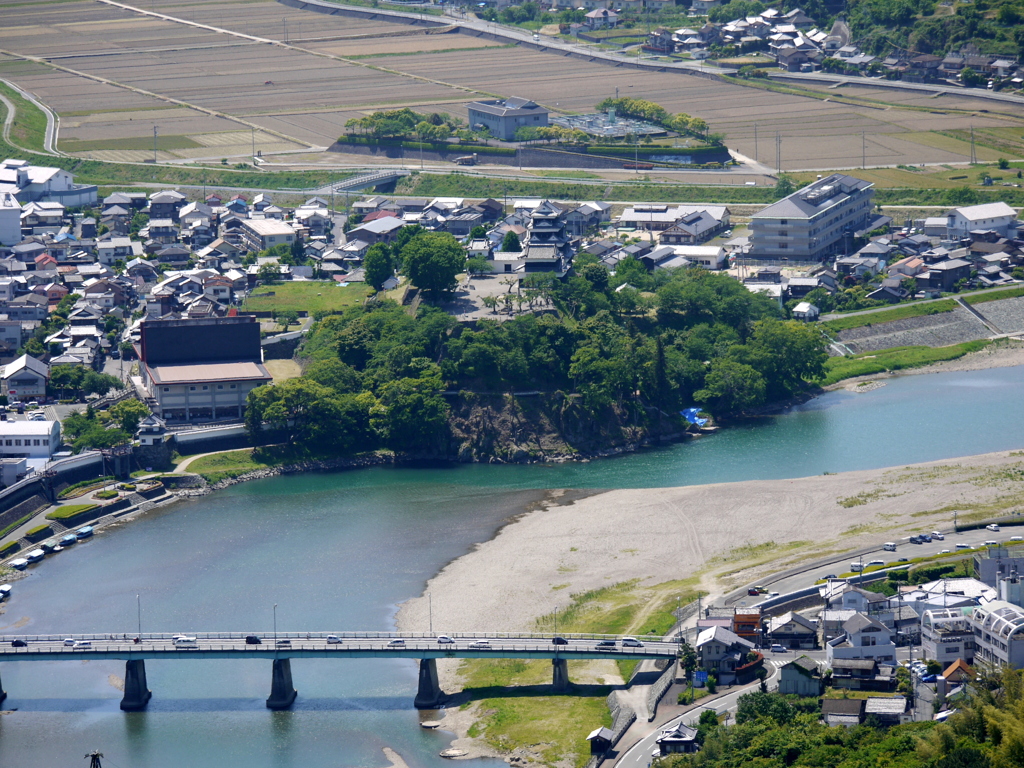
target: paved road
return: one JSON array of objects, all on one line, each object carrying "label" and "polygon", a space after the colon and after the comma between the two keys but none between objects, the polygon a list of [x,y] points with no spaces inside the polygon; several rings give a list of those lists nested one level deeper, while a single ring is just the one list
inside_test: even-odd
[{"label": "paved road", "polygon": [[[776,579],[769,577],[760,582],[771,591],[786,594],[811,586],[814,582],[831,574],[848,573],[852,563],[860,561],[867,563],[873,560],[881,560],[890,565],[897,565],[900,558],[912,558],[938,554],[942,552],[955,550],[957,544],[966,544],[980,549],[984,542],[992,540],[1009,543],[1011,537],[1024,534],[1024,527],[1004,525],[998,533],[984,529],[957,533],[947,532],[944,540],[934,540],[930,543],[915,545],[908,542],[909,535],[891,538],[897,543],[897,552],[884,551],[881,546],[867,550],[861,555],[845,555],[825,563],[814,565],[799,573]],[[758,604],[765,598],[742,595],[726,602],[730,605],[745,606]],[[1024,526],[1024,518],[1020,524]]]},{"label": "paved road", "polygon": [[[702,711],[710,709],[721,715],[727,712],[734,712],[739,698],[745,694],[757,690],[759,684],[755,683],[719,695],[698,700],[698,703],[687,711],[653,727],[650,733],[642,738],[624,751],[615,763],[616,768],[647,768],[657,750],[656,743],[663,731],[671,729],[681,722],[690,725],[696,725]],[[768,679],[769,690],[777,689],[778,668],[794,658],[794,654],[766,654],[766,661],[772,671]],[[809,657],[823,657],[824,651],[805,652]]]},{"label": "paved road", "polygon": [[[337,656],[341,657],[460,658],[554,658],[577,659],[622,658],[674,658],[679,646],[674,642],[648,641],[635,645],[626,645],[619,639],[592,637],[567,639],[566,644],[553,644],[551,636],[493,637],[486,633],[462,634],[449,638],[430,636],[403,636],[392,633],[280,633],[260,634],[261,643],[246,643],[246,633],[191,633],[194,644],[176,643],[170,634],[143,634],[137,644],[129,634],[43,635],[0,635],[0,658],[7,660],[33,660],[79,658],[142,658],[227,657],[262,658],[272,656],[281,658]],[[606,648],[598,643],[612,643]]]}]

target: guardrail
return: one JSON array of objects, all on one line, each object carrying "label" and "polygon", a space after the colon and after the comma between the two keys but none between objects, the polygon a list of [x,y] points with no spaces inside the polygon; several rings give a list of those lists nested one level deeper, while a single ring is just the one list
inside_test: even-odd
[{"label": "guardrail", "polygon": [[[122,633],[46,634],[30,635],[20,634],[0,635],[0,643],[17,639],[40,642],[61,642],[65,639],[105,641],[109,642],[130,641],[136,636],[143,640],[173,640],[175,636],[186,635],[197,639],[224,640],[243,640],[250,635],[256,635],[262,638],[324,640],[329,636],[355,640],[366,639],[390,640],[397,639],[422,639],[436,641],[440,633],[405,633],[378,631],[318,631],[312,632],[274,631],[182,632],[139,633]],[[625,636],[617,635],[578,633],[537,633],[467,632],[443,634],[453,639],[478,640],[543,640],[550,641],[553,636],[563,637],[568,640],[620,640]],[[635,636],[639,641],[654,644],[669,644],[659,636]]]}]

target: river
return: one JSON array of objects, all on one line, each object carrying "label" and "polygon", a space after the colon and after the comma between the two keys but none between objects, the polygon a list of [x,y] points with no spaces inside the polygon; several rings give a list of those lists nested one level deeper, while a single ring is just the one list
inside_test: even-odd
[{"label": "river", "polygon": [[[378,468],[340,473],[282,477],[239,485],[208,497],[155,511],[136,522],[109,530],[36,567],[16,587],[0,621],[0,633],[137,631],[136,595],[140,595],[143,631],[271,631],[275,602],[280,630],[349,630],[390,628],[397,603],[421,592],[424,583],[446,563],[492,535],[502,523],[542,497],[542,489],[647,487],[799,476],[889,466],[1024,447],[1024,410],[1019,407],[1024,367],[897,378],[869,393],[832,392],[775,416],[754,420],[693,441],[614,459],[548,466],[469,465],[431,468]],[[448,736],[419,729],[412,705],[417,673],[413,661],[299,660],[292,665],[299,698],[291,712],[268,712],[263,705],[270,688],[270,664],[262,661],[148,661],[146,665],[153,698],[146,713],[122,714],[115,685],[125,666],[116,662],[21,662],[0,665],[9,714],[0,717],[0,766],[81,765],[84,752],[98,748],[112,767],[383,766],[382,746],[393,747],[414,768],[440,768]],[[498,765],[481,759],[472,768]]]}]

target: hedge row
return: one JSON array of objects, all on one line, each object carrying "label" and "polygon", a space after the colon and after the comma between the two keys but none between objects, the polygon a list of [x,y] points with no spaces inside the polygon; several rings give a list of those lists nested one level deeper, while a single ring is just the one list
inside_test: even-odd
[{"label": "hedge row", "polygon": [[80,504],[78,505],[65,505],[47,514],[46,518],[50,520],[57,520],[68,523],[73,523],[76,518],[83,517],[89,512],[100,506],[96,504]]},{"label": "hedge row", "polygon": [[348,144],[381,147],[394,147],[408,149],[421,149],[438,152],[456,152],[464,154],[486,154],[508,156],[515,156],[516,148],[498,147],[487,145],[465,145],[459,144],[420,142],[395,139],[381,139],[353,136],[343,136],[338,139],[338,144]]}]

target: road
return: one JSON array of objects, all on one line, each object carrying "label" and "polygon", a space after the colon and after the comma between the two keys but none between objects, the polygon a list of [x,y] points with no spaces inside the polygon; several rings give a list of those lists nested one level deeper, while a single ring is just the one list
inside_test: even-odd
[{"label": "road", "polygon": [[[958,543],[980,548],[987,541],[1009,542],[1010,537],[1018,535],[1019,526],[1004,526],[998,533],[984,529],[955,533],[946,531],[944,539],[918,545],[908,543],[909,535],[891,539],[897,543],[897,552],[887,552],[880,546],[864,550],[860,553],[850,553],[825,562],[816,563],[796,573],[792,573],[779,577],[768,577],[760,582],[771,591],[784,595],[808,587],[832,574],[848,573],[852,563],[860,561],[867,563],[873,560],[882,560],[889,565],[899,565],[899,558],[908,559],[938,554],[942,552],[955,550]],[[724,601],[729,605],[746,606],[759,604],[764,599],[735,593]],[[1024,529],[1019,529],[1020,535],[1024,535]]]},{"label": "road", "polygon": [[679,647],[675,642],[649,641],[627,646],[620,638],[597,636],[567,638],[565,644],[553,644],[551,635],[535,635],[495,637],[486,633],[459,634],[450,637],[429,635],[404,636],[393,633],[298,632],[259,633],[259,643],[246,642],[248,633],[191,633],[194,643],[176,643],[172,634],[142,634],[138,643],[134,642],[135,633],[106,633],[78,635],[0,635],[0,660],[102,659],[211,657],[218,658],[362,657],[441,658],[509,658],[620,659],[675,658]]},{"label": "road", "polygon": [[[61,154],[56,148],[56,140],[58,128],[58,119],[52,110],[37,100],[35,96],[9,81],[1,78],[0,81],[17,92],[21,96],[38,108],[44,113],[47,122],[43,141],[44,153],[56,156]],[[0,95],[0,99],[7,107],[8,112],[3,127],[3,137],[5,141],[9,141],[10,126],[14,119],[16,110],[13,104],[7,99]]]},{"label": "road", "polygon": [[[758,689],[758,682],[719,695],[702,699],[692,708],[652,728],[651,732],[629,747],[616,761],[616,768],[648,768],[653,755],[657,750],[657,740],[665,730],[673,728],[680,722],[695,726],[702,711],[710,709],[721,715],[736,710],[738,699],[743,695]],[[767,679],[769,690],[777,689],[778,668],[796,656],[792,653],[780,654],[772,654],[765,652],[766,662],[771,669],[771,674]],[[804,651],[806,655],[819,660],[824,657],[824,651]]]},{"label": "road", "polygon": [[[910,305],[902,305],[905,306],[913,306],[924,305],[942,301],[951,298],[969,298],[980,295],[996,295],[1002,291],[1007,290],[1012,290],[1020,287],[1018,285],[1007,288],[1000,288],[971,291],[961,293],[954,296],[948,296],[937,299],[929,299],[917,301]],[[856,317],[864,315],[869,315],[890,310],[894,308],[892,305],[845,313],[829,313],[820,317],[821,321],[841,319],[849,317]]]}]

